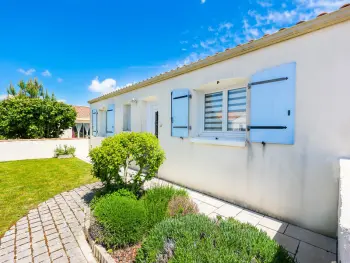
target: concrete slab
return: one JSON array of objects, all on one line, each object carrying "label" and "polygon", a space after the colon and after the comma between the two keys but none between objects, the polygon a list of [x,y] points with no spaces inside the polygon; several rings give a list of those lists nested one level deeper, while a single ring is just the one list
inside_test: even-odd
[{"label": "concrete slab", "polygon": [[290,236],[310,244],[317,247],[321,248],[327,251],[329,251],[333,253],[336,253],[336,240],[308,230],[292,225],[288,225],[288,226],[285,232],[286,235]]},{"label": "concrete slab", "polygon": [[197,204],[198,208],[200,213],[207,215],[208,215],[215,211],[217,208],[211,205],[201,202],[202,203]]},{"label": "concrete slab", "polygon": [[235,218],[235,219],[243,223],[248,223],[254,226],[256,226],[259,222],[261,219],[252,215],[252,214],[244,210],[243,209]]},{"label": "concrete slab", "polygon": [[230,204],[226,204],[216,210],[215,212],[225,217],[233,217],[233,218],[237,216],[242,210],[243,212],[243,208]]},{"label": "concrete slab", "polygon": [[269,217],[265,216],[259,223],[261,225],[271,229],[277,231],[281,233],[284,233],[288,225],[289,224],[282,221]]},{"label": "concrete slab", "polygon": [[315,247],[304,242],[300,242],[300,243],[297,254],[296,255],[296,259],[298,263],[336,263],[336,255],[330,252],[328,252],[322,249]]},{"label": "concrete slab", "polygon": [[287,251],[293,254],[297,253],[296,252],[300,241],[291,237],[287,236],[276,231],[266,227],[259,224],[259,225],[255,226],[262,231],[264,231],[270,238],[274,240],[279,244],[284,247]]}]

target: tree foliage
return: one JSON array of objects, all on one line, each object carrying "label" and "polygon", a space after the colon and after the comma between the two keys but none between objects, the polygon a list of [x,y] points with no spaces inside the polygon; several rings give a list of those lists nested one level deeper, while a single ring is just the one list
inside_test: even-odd
[{"label": "tree foliage", "polygon": [[[138,193],[145,181],[152,179],[155,175],[165,158],[164,152],[160,146],[157,138],[152,133],[138,133],[133,132],[129,133],[123,133],[104,139],[100,147],[97,147],[91,150],[89,155],[91,158],[93,165],[93,174],[103,182],[104,182],[107,187],[126,188],[131,189],[133,192]],[[132,165],[137,166],[139,172],[133,173],[129,173],[129,167]]]},{"label": "tree foliage", "polygon": [[8,139],[20,139],[43,138],[58,138],[67,129],[71,127],[75,124],[76,112],[72,106],[57,101],[53,98],[35,98],[37,91],[32,90],[26,95],[17,95],[4,100],[0,102],[0,135]]}]

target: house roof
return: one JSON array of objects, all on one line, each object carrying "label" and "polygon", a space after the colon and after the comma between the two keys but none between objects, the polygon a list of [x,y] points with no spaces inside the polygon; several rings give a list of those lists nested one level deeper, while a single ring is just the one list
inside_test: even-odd
[{"label": "house roof", "polygon": [[237,45],[237,47],[229,48],[224,51],[197,61],[187,65],[165,72],[161,74],[109,93],[88,101],[90,104],[119,95],[138,89],[190,72],[239,56],[260,49],[309,33],[340,23],[350,20],[350,3],[348,3],[339,8],[339,10],[329,13],[322,13],[312,20],[306,21],[298,21],[295,25],[288,28],[282,28],[278,31],[270,35],[266,34],[262,38],[250,41],[244,44]]},{"label": "house roof", "polygon": [[80,120],[89,120],[90,118],[90,108],[86,106],[73,106],[74,110],[75,109],[77,113],[77,118],[75,119]]}]

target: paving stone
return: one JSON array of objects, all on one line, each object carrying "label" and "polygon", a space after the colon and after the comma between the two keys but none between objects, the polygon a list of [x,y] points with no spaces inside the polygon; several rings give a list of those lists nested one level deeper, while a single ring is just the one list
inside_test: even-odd
[{"label": "paving stone", "polygon": [[33,262],[32,257],[33,256],[29,256],[21,259],[16,259],[16,263],[32,263]]},{"label": "paving stone", "polygon": [[0,256],[1,256],[14,252],[14,246],[10,246],[5,248],[0,248]]},{"label": "paving stone", "polygon": [[285,233],[287,235],[295,238],[310,244],[314,246],[318,247],[336,254],[336,240],[308,230],[292,225],[289,225],[286,230]]},{"label": "paving stone", "polygon": [[28,238],[24,238],[20,240],[17,240],[16,243],[17,246],[20,246],[30,242],[29,236]]},{"label": "paving stone", "polygon": [[22,251],[29,250],[31,249],[31,247],[30,243],[25,243],[27,244],[24,244],[20,246],[16,246],[16,252],[18,253]]},{"label": "paving stone", "polygon": [[14,246],[14,239],[11,240],[6,242],[1,242],[0,247],[0,249],[5,248],[12,246]]},{"label": "paving stone", "polygon": [[250,214],[252,213],[248,213],[244,210],[238,214],[234,219],[240,221],[242,223],[248,223],[254,226],[256,226],[259,222],[260,220],[261,219],[252,215]]},{"label": "paving stone", "polygon": [[57,233],[57,231],[54,227],[53,229],[50,229],[45,231],[45,235],[49,235],[52,234]]},{"label": "paving stone", "polygon": [[234,217],[238,215],[243,209],[237,206],[229,204],[226,204],[219,208],[220,209],[215,210],[216,213],[221,215],[225,217]]},{"label": "paving stone", "polygon": [[51,252],[50,255],[51,260],[54,260],[62,257],[66,257],[66,254],[64,250],[62,249],[56,251],[55,252]]},{"label": "paving stone", "polygon": [[16,235],[16,239],[17,241],[22,239],[25,238],[29,238],[30,236],[29,232],[25,232],[27,233],[23,233]]},{"label": "paving stone", "polygon": [[13,235],[15,234],[15,230],[9,230],[5,232],[4,237],[8,236]]},{"label": "paving stone", "polygon": [[209,196],[203,195],[197,195],[197,197],[195,199],[201,200],[199,201],[206,203],[215,207],[218,208],[224,205],[225,204],[227,204],[223,201]]},{"label": "paving stone", "polygon": [[297,254],[296,255],[296,259],[298,263],[327,263],[336,263],[336,255],[330,252],[328,252],[322,249],[315,247],[304,242],[300,242],[300,243]]},{"label": "paving stone", "polygon": [[261,225],[269,228],[273,230],[277,231],[281,233],[284,233],[288,225],[289,224],[282,221],[265,216],[259,223]]},{"label": "paving stone", "polygon": [[40,231],[41,231],[42,233],[43,229],[42,225],[38,225],[38,226],[31,228],[31,232],[34,233]]},{"label": "paving stone", "polygon": [[50,258],[48,253],[44,253],[39,255],[35,257],[34,258],[34,263],[37,263],[46,261],[50,262]]},{"label": "paving stone", "polygon": [[14,258],[15,256],[14,252],[12,252],[5,255],[1,256],[0,257],[0,261],[1,263],[4,262],[14,262]]},{"label": "paving stone", "polygon": [[52,240],[58,238],[59,238],[59,234],[56,233],[46,236],[47,241],[48,240]]},{"label": "paving stone", "polygon": [[30,248],[28,249],[20,252],[16,252],[16,258],[19,259],[31,256],[31,252],[32,252]]},{"label": "paving stone", "polygon": [[46,246],[44,246],[37,248],[33,248],[33,256],[35,257],[41,254],[48,252],[48,250]]},{"label": "paving stone", "polygon": [[43,240],[32,244],[32,248],[35,249],[40,248],[46,246],[46,244],[45,240]]},{"label": "paving stone", "polygon": [[77,242],[72,242],[64,244],[63,245],[66,251],[72,249],[77,248],[79,247]]},{"label": "paving stone", "polygon": [[15,239],[15,235],[10,235],[6,236],[5,235],[2,239],[1,237],[1,243],[5,243],[9,241],[11,241]]},{"label": "paving stone", "polygon": [[288,251],[294,255],[296,252],[300,241],[291,237],[287,236],[269,228],[265,227],[266,226],[257,225],[257,228],[265,232],[270,238],[274,240],[282,246]]}]

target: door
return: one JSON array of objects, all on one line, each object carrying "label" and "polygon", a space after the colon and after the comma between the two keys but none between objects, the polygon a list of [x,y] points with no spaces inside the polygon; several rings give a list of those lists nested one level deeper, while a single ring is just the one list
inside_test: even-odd
[{"label": "door", "polygon": [[159,132],[159,115],[158,106],[154,104],[149,104],[148,109],[147,128],[148,126],[147,131],[153,134],[158,138]]}]

